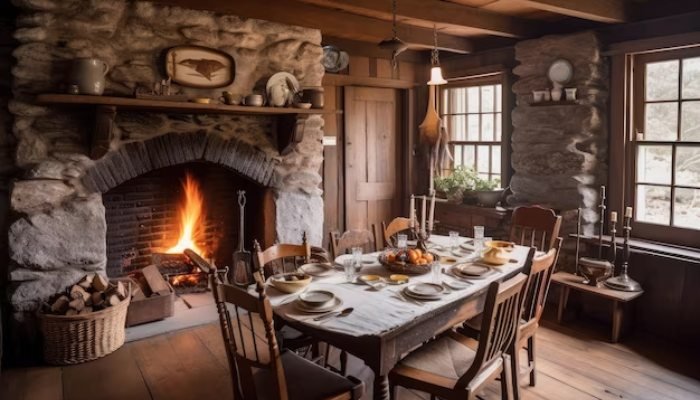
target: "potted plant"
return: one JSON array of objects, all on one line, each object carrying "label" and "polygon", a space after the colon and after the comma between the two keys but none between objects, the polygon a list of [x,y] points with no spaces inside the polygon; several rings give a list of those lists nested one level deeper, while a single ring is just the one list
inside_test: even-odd
[{"label": "potted plant", "polygon": [[484,207],[495,207],[500,200],[503,194],[503,190],[500,186],[500,179],[496,179],[490,180],[481,178],[476,175],[474,182],[474,189],[473,189],[476,199],[477,205]]},{"label": "potted plant", "polygon": [[470,191],[474,189],[474,181],[475,175],[473,170],[462,166],[458,166],[448,175],[435,177],[434,182],[435,189],[441,197],[445,197],[448,201],[456,203],[462,203],[465,192]]}]

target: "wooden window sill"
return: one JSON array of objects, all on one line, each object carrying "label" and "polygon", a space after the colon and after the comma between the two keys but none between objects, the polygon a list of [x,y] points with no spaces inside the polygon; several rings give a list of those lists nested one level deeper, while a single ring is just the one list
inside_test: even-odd
[{"label": "wooden window sill", "polygon": [[[672,245],[658,242],[654,242],[638,239],[631,238],[629,243],[631,252],[669,258],[695,264],[700,264],[700,250],[695,248]],[[586,243],[596,245],[598,244],[598,237],[581,235],[581,240]],[[603,235],[603,246],[607,248],[610,246],[611,237],[608,235]],[[622,237],[616,237],[616,241],[618,249],[622,249],[624,241]],[[575,234],[568,235],[574,239],[578,236]]]}]

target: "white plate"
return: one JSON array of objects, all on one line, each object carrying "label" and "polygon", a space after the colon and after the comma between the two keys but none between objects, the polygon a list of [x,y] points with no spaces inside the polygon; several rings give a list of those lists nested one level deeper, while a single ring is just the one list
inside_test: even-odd
[{"label": "white plate", "polygon": [[460,279],[467,280],[467,281],[477,279],[484,279],[490,276],[495,272],[492,268],[489,272],[482,275],[473,275],[475,276],[462,274],[459,270],[453,267],[452,266],[451,273],[452,274]]},{"label": "white plate", "polygon": [[434,296],[424,296],[416,294],[406,289],[409,289],[404,287],[403,291],[404,295],[417,300],[426,301],[431,301],[438,300],[442,299],[440,295]]},{"label": "white plate", "polygon": [[332,292],[321,290],[313,290],[302,293],[298,296],[299,301],[303,303],[306,306],[312,308],[320,308],[332,304],[336,296]]},{"label": "white plate", "polygon": [[319,263],[310,263],[302,265],[298,268],[305,273],[312,276],[325,276],[333,274],[335,272],[330,265]]},{"label": "white plate", "polygon": [[424,297],[435,297],[439,296],[444,293],[444,288],[440,285],[435,284],[431,283],[424,283],[417,283],[411,284],[406,287],[406,292],[417,296]]},{"label": "white plate", "polygon": [[307,305],[302,301],[298,299],[294,302],[294,306],[300,311],[308,313],[322,313],[331,311],[336,309],[343,305],[343,301],[339,297],[335,297],[333,302],[327,306],[321,307],[311,307]]},{"label": "white plate", "polygon": [[461,275],[467,277],[477,277],[482,276],[491,272],[491,269],[488,267],[476,264],[468,263],[470,264],[459,264],[454,266],[456,272]]}]

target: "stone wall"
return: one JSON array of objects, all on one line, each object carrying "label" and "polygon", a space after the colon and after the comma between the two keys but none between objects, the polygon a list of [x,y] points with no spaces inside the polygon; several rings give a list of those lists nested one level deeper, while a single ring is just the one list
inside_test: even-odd
[{"label": "stone wall", "polygon": [[87,158],[92,116],[85,111],[39,106],[32,102],[36,93],[60,91],[71,59],[78,57],[98,57],[110,65],[105,94],[130,95],[137,86],[148,86],[164,77],[160,57],[164,50],[175,45],[192,44],[216,48],[231,54],[236,62],[236,77],[231,87],[214,90],[179,89],[184,93],[217,98],[223,89],[242,97],[261,85],[275,72],[286,71],[295,75],[303,86],[320,86],[323,73],[320,31],[237,17],[157,5],[149,2],[68,0],[13,0],[21,10],[14,36],[21,43],[14,52],[18,64],[12,69],[14,98],[10,103],[17,145],[15,164],[23,169],[23,178],[15,183],[11,196],[11,205],[16,217],[10,228],[11,301],[17,313],[34,310],[41,301],[87,271],[104,272],[106,225],[101,193],[106,189],[89,183],[114,165],[111,160],[119,160],[129,146],[136,147],[157,137],[198,136],[211,143],[235,143],[272,168],[264,182],[275,189],[277,201],[277,231],[280,242],[301,242],[301,231],[306,230],[313,244],[321,244],[323,219],[319,169],[322,162],[322,120],[318,115],[307,119],[304,140],[290,153],[282,157],[276,149],[272,121],[266,117],[199,115],[170,115],[131,112],[118,114],[109,153],[98,161]]},{"label": "stone wall", "polygon": [[[511,204],[539,204],[551,207],[561,212],[563,218],[562,235],[566,237],[576,229],[576,209],[582,207],[584,233],[592,234],[598,219],[599,186],[607,182],[608,134],[608,66],[601,54],[601,45],[597,36],[592,31],[562,36],[550,36],[519,42],[515,47],[515,56],[519,64],[513,71],[517,79],[512,88],[517,98],[517,105],[512,113],[513,132],[511,162],[515,172],[511,180],[512,196],[508,199]],[[548,69],[552,62],[560,58],[570,61],[574,69],[572,81],[564,86],[577,88],[578,105],[566,105],[530,106],[533,90],[551,89],[552,85],[547,76]],[[571,247],[575,244],[570,239],[565,247]]]}]

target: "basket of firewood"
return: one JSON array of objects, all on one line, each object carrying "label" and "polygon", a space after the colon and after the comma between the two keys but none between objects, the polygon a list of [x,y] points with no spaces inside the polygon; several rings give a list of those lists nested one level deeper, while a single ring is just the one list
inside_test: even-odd
[{"label": "basket of firewood", "polygon": [[96,274],[88,274],[65,291],[54,296],[39,313],[39,321],[44,340],[43,347],[44,358],[47,363],[57,365],[76,364],[100,358],[113,352],[123,345],[125,338],[125,322],[131,297],[131,284],[127,281],[118,281],[110,282],[103,276]]}]

